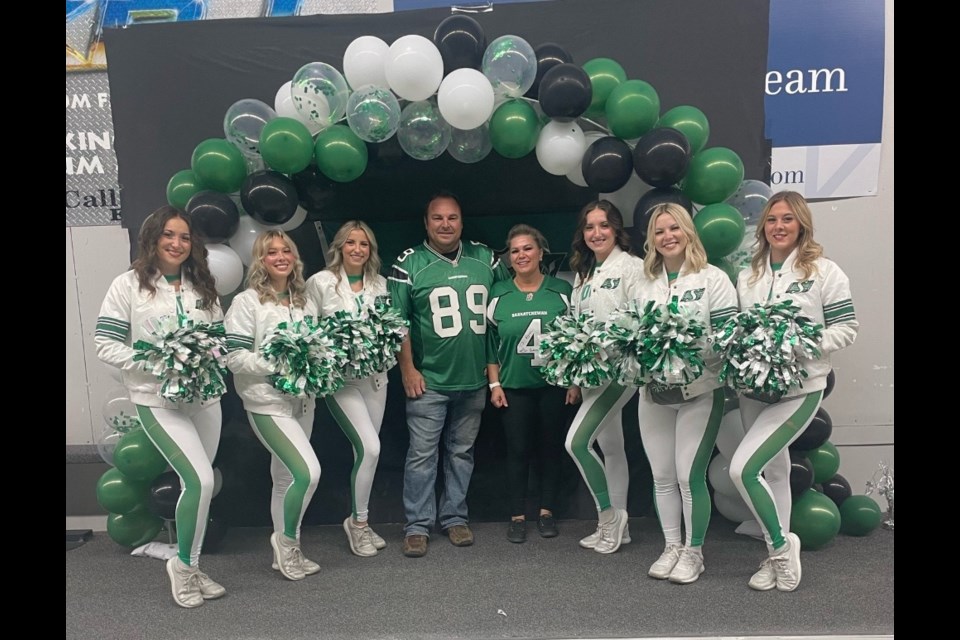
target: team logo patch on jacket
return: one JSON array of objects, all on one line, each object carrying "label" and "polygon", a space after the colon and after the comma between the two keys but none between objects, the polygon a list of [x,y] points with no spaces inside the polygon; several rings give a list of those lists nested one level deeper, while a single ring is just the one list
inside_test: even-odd
[{"label": "team logo patch on jacket", "polygon": [[794,282],[789,285],[785,293],[805,293],[809,291],[812,287],[814,283],[814,280],[808,280],[800,282]]},{"label": "team logo patch on jacket", "polygon": [[701,300],[705,291],[705,288],[699,288],[685,291],[681,299],[681,302],[688,302],[692,301]]},{"label": "team logo patch on jacket", "polygon": [[621,279],[619,278],[608,278],[603,281],[600,287],[602,289],[615,289],[619,286]]}]

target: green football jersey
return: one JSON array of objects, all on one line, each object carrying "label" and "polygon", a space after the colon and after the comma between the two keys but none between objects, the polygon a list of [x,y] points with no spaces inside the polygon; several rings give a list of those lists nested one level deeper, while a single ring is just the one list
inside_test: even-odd
[{"label": "green football jersey", "polygon": [[486,384],[485,366],[486,312],[490,289],[496,281],[510,278],[493,251],[482,243],[462,242],[454,259],[448,259],[425,243],[404,251],[393,264],[388,282],[393,304],[410,323],[410,336],[414,364],[424,377],[428,388],[439,391],[475,390]]},{"label": "green football jersey", "polygon": [[536,292],[528,293],[520,291],[512,280],[496,283],[491,293],[491,301],[488,307],[488,362],[500,364],[500,380],[503,387],[517,389],[547,386],[540,373],[543,362],[537,357],[537,347],[548,323],[560,315],[567,314],[571,304],[572,286],[566,281],[547,275]]}]

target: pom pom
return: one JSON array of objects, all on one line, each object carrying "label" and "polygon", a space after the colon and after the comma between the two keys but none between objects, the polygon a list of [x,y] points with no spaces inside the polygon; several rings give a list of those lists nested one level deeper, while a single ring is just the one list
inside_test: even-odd
[{"label": "pom pom", "polygon": [[704,368],[704,362],[702,357],[705,329],[696,317],[696,310],[689,308],[679,308],[677,299],[673,298],[670,303],[657,305],[651,300],[641,308],[634,300],[612,314],[607,325],[607,332],[619,357],[617,363],[619,383],[630,386],[642,386],[651,382],[672,386],[689,384],[702,375]]},{"label": "pom pom", "polygon": [[388,296],[378,296],[368,312],[368,321],[372,327],[374,346],[372,357],[373,362],[372,367],[374,372],[385,372],[397,364],[397,355],[407,334],[409,323],[390,305]]},{"label": "pom pom", "polygon": [[346,360],[346,355],[329,335],[332,331],[331,322],[316,322],[314,318],[309,316],[300,321],[279,323],[275,329],[269,333],[261,344],[260,351],[264,358],[277,366],[277,373],[270,376],[270,383],[277,389],[285,394],[297,397],[309,397],[329,395],[339,390],[344,385],[343,364]]},{"label": "pom pom", "polygon": [[757,394],[781,396],[802,385],[802,381],[808,374],[799,363],[800,358],[814,359],[820,357],[819,345],[824,327],[799,314],[800,308],[790,300],[768,306],[756,304],[732,317],[711,338],[715,350],[721,352],[723,360],[719,378],[735,389]]},{"label": "pom pom", "polygon": [[546,326],[538,348],[538,354],[544,363],[541,372],[546,382],[554,386],[567,387],[574,385],[583,388],[600,387],[615,376],[614,362],[615,354],[604,324],[594,318],[592,313],[586,312],[576,317],[569,315],[558,316]]},{"label": "pom pom", "polygon": [[154,321],[147,331],[153,340],[138,340],[133,346],[136,352],[134,361],[143,361],[145,371],[152,373],[162,382],[160,394],[163,398],[177,402],[203,401],[220,397],[226,392],[225,375],[226,338],[222,324],[212,325],[174,316],[164,316]]}]

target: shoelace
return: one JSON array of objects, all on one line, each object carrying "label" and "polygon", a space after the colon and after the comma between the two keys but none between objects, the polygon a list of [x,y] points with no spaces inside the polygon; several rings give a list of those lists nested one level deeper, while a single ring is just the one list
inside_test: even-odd
[{"label": "shoelace", "polygon": [[196,576],[197,574],[198,581],[201,586],[213,586],[214,582],[208,575],[203,572],[198,570]]},{"label": "shoelace", "polygon": [[290,560],[295,566],[302,567],[305,558],[299,546],[296,546],[290,549]]},{"label": "shoelace", "polygon": [[369,527],[362,527],[359,541],[361,545],[367,544],[373,546],[373,542],[370,531]]},{"label": "shoelace", "polygon": [[760,562],[759,569],[763,571],[770,569],[770,570],[774,570],[774,567],[772,565],[772,561],[769,557]]},{"label": "shoelace", "polygon": [[189,575],[183,583],[178,591],[179,594],[183,595],[187,595],[191,593],[200,591],[200,572],[196,570],[194,571],[190,571]]},{"label": "shoelace", "polygon": [[768,559],[773,564],[776,575],[782,575],[791,579],[794,577],[793,572],[790,570],[788,558],[785,556],[779,556]]},{"label": "shoelace", "polygon": [[694,553],[688,553],[680,552],[677,566],[682,570],[690,571],[696,566],[698,559]]}]

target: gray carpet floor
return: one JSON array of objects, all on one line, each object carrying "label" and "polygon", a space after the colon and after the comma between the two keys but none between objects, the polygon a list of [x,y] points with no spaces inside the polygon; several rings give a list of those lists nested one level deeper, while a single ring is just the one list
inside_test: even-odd
[{"label": "gray carpet floor", "polygon": [[227,596],[189,611],[174,604],[162,560],[132,556],[102,532],[66,553],[66,639],[87,639],[328,639],[479,640],[498,638],[585,638],[747,636],[894,635],[894,533],[882,528],[865,537],[839,536],[822,549],[802,553],[803,579],[797,592],[753,592],[746,583],[764,555],[763,543],[734,533],[734,525],[715,515],[705,548],[706,572],[693,585],[679,585],[647,578],[646,570],[662,549],[662,538],[653,518],[633,518],[630,523],[633,542],[610,556],[579,548],[575,542],[595,528],[593,521],[562,521],[560,537],[542,540],[531,525],[527,543],[514,545],[505,539],[505,523],[475,524],[476,545],[457,549],[444,536],[434,535],[425,558],[411,559],[401,556],[401,525],[376,525],[389,546],[372,559],[352,556],[340,526],[317,526],[304,529],[301,544],[307,556],[320,563],[324,571],[299,582],[288,581],[272,568],[267,528],[231,528],[215,553],[204,553],[200,567],[227,588]]}]

